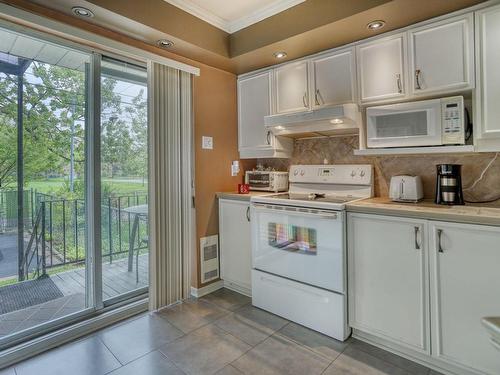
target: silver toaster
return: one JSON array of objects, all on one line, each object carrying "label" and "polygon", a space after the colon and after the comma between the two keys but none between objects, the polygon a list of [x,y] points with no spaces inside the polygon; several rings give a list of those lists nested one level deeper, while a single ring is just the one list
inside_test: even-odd
[{"label": "silver toaster", "polygon": [[389,193],[389,196],[391,200],[399,202],[416,202],[423,199],[423,187],[421,178],[418,176],[400,175],[391,177]]}]

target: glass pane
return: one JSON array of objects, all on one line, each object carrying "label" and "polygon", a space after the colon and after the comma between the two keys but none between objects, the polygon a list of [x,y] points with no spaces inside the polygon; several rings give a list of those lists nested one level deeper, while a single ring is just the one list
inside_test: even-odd
[{"label": "glass pane", "polygon": [[428,134],[427,125],[427,111],[419,111],[417,112],[402,113],[386,115],[381,115],[376,117],[376,134],[377,138],[405,137],[418,136],[424,136]]},{"label": "glass pane", "polygon": [[312,255],[317,255],[317,240],[316,229],[293,225],[294,224],[286,224],[270,222],[268,225],[268,242],[269,246],[280,249],[295,252]]},{"label": "glass pane", "polygon": [[101,134],[102,236],[102,268],[103,300],[107,300],[135,290],[147,288],[148,284],[148,256],[149,252],[148,231],[148,192],[147,183],[148,179],[147,156],[147,104],[146,69],[119,61],[103,58],[102,65],[101,90],[102,95]]},{"label": "glass pane", "polygon": [[85,168],[86,83],[89,58],[87,54],[0,28],[1,45],[0,50],[0,290],[0,338],[8,341],[7,337],[28,329],[35,330],[46,323],[80,311],[88,306],[86,285],[87,275],[86,263]]}]

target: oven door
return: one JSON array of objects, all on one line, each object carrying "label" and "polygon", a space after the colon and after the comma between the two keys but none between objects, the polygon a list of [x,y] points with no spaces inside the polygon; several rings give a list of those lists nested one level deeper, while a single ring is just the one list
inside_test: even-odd
[{"label": "oven door", "polygon": [[345,293],[345,215],[343,211],[332,211],[253,203],[251,215],[252,223],[252,261],[254,269],[284,277],[297,281],[341,293]]},{"label": "oven door", "polygon": [[441,110],[440,99],[426,101],[391,105],[367,108],[366,114],[367,118],[367,147],[371,148],[392,147],[433,146],[442,144],[441,117]]}]

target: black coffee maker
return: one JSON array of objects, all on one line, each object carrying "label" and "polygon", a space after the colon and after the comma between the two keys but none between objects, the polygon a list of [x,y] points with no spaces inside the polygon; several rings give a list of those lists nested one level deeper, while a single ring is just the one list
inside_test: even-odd
[{"label": "black coffee maker", "polygon": [[461,178],[461,165],[453,164],[441,164],[436,166],[437,168],[436,189],[435,204],[452,205],[464,205]]}]

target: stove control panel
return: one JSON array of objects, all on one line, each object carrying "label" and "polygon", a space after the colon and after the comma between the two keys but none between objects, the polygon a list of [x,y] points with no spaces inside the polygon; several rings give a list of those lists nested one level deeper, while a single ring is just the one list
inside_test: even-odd
[{"label": "stove control panel", "polygon": [[371,185],[372,181],[373,167],[370,165],[292,165],[290,168],[290,172],[289,176],[290,182],[303,183],[318,183],[337,184],[360,185]]}]

